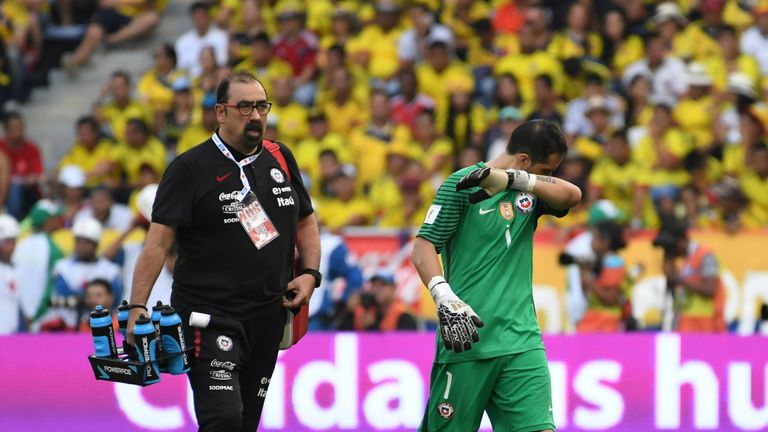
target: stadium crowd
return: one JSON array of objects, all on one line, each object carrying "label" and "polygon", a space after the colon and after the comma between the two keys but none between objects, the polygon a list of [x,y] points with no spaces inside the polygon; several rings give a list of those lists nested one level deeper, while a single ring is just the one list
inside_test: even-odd
[{"label": "stadium crowd", "polygon": [[[98,303],[112,306],[126,295],[138,251],[129,248],[147,226],[146,196],[173,158],[208,138],[215,127],[216,86],[221,77],[240,69],[254,73],[263,82],[272,103],[265,138],[282,142],[292,148],[328,236],[354,225],[404,229],[419,227],[439,185],[453,170],[492,158],[504,150],[510,134],[523,120],[544,119],[561,123],[570,150],[556,175],[579,185],[586,199],[563,219],[543,218],[538,226],[560,230],[563,240],[599,222],[589,219],[609,201],[613,221],[623,229],[658,229],[670,214],[685,221],[685,227],[721,229],[730,232],[768,226],[768,148],[765,140],[768,121],[768,0],[680,0],[676,2],[589,0],[378,0],[374,1],[213,0],[193,2],[188,9],[192,27],[173,41],[152,47],[154,66],[139,77],[116,69],[76,122],[76,140],[53,172],[45,172],[40,150],[25,136],[25,119],[16,111],[4,112],[0,157],[0,204],[8,213],[0,221],[0,261],[16,266],[20,313],[0,312],[0,331],[74,329],[80,327],[80,313]],[[142,37],[161,24],[165,2],[60,0],[50,3],[34,0],[5,0],[1,9],[0,102],[25,101],[31,88],[47,74],[43,36],[64,24],[81,22],[83,31],[59,61],[73,81],[101,44],[114,45]],[[406,310],[389,292],[394,283],[391,276],[378,274],[371,280],[373,295],[346,292],[342,306],[327,301],[328,315],[317,328],[382,329],[413,328],[413,320],[396,318]],[[606,239],[601,256],[618,249],[613,227],[599,226],[595,236]],[[585,269],[584,284],[593,286],[606,268]],[[373,315],[364,312],[366,302],[387,306]],[[351,287],[360,288],[363,278],[355,273]],[[164,276],[169,281],[174,261],[169,259]]]}]

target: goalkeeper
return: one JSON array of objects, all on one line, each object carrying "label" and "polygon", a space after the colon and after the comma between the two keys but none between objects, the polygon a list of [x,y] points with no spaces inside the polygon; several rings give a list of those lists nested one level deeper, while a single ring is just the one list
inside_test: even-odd
[{"label": "goalkeeper", "polygon": [[[524,123],[513,132],[505,153],[487,163],[479,163],[453,173],[441,186],[415,241],[412,260],[422,280],[428,287],[438,309],[439,324],[436,352],[430,380],[430,395],[420,431],[471,431],[479,428],[484,409],[488,412],[494,431],[528,432],[554,430],[549,373],[532,297],[532,258],[533,236],[539,215],[550,214],[561,217],[581,200],[581,191],[571,183],[550,176],[564,158],[567,148],[563,135],[556,123],[535,119]],[[442,255],[442,269],[437,255]]]}]

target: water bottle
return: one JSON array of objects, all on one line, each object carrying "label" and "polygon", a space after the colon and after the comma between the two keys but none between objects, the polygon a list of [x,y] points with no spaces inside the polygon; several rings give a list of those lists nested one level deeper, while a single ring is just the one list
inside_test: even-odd
[{"label": "water bottle", "polygon": [[[151,319],[153,326],[154,324],[156,339],[157,341],[155,355],[158,357],[164,355],[164,350],[160,330],[160,325],[161,315],[163,308],[162,301],[158,300],[155,306],[152,307]],[[168,364],[167,360],[159,360],[158,365],[160,372],[168,372]]]},{"label": "water bottle", "polygon": [[127,324],[130,312],[130,309],[127,301],[123,300],[121,304],[118,307],[118,320],[119,330],[122,336],[124,341],[126,340]]},{"label": "water bottle", "polygon": [[145,378],[145,384],[151,384],[160,381],[160,374],[156,358],[156,349],[157,341],[155,337],[155,331],[154,326],[149,318],[142,314],[135,322],[134,331],[134,340],[136,348],[137,358],[139,362],[151,362],[146,365]]},{"label": "water bottle", "polygon": [[180,317],[171,306],[167,305],[163,309],[161,314],[160,327],[162,343],[166,354],[174,356],[167,359],[168,363],[168,371],[172,374],[180,374],[188,372],[190,369],[189,360],[185,351],[186,346]]},{"label": "water bottle", "polygon": [[112,320],[109,310],[105,309],[99,304],[90,314],[90,325],[94,342],[96,357],[117,357],[117,350]]}]

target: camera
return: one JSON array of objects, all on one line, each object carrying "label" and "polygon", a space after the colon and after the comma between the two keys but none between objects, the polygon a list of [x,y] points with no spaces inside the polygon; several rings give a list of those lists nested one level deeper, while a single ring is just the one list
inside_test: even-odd
[{"label": "camera", "polygon": [[562,252],[558,257],[558,263],[562,266],[568,266],[574,264],[582,266],[592,266],[596,263],[593,256],[575,256],[566,252]]},{"label": "camera", "polygon": [[363,292],[360,296],[360,302],[362,306],[366,309],[372,308],[376,306],[377,304],[376,300],[373,294],[367,292]]},{"label": "camera", "polygon": [[666,257],[674,257],[677,253],[677,247],[678,241],[687,237],[687,228],[684,222],[672,217],[668,216],[662,218],[661,226],[657,235],[652,244],[653,246],[662,248]]}]

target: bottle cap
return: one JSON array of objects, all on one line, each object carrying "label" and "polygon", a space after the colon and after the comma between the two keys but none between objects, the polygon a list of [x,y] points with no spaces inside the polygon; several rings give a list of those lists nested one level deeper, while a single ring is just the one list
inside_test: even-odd
[{"label": "bottle cap", "polygon": [[148,318],[143,314],[141,314],[135,323],[137,325],[142,324],[146,324],[150,322],[149,318]]},{"label": "bottle cap", "polygon": [[172,315],[176,313],[174,308],[169,305],[165,305],[162,310],[161,314],[163,315],[161,316],[168,316]]},{"label": "bottle cap", "polygon": [[99,318],[109,316],[109,311],[105,309],[100,305],[98,305],[89,315],[93,318]]},{"label": "bottle cap", "polygon": [[130,309],[127,301],[125,300],[123,300],[121,304],[118,306],[118,310],[121,311],[129,310]]},{"label": "bottle cap", "polygon": [[155,306],[152,307],[153,312],[156,311],[161,311],[163,308],[164,307],[161,301],[159,300],[158,300]]}]

